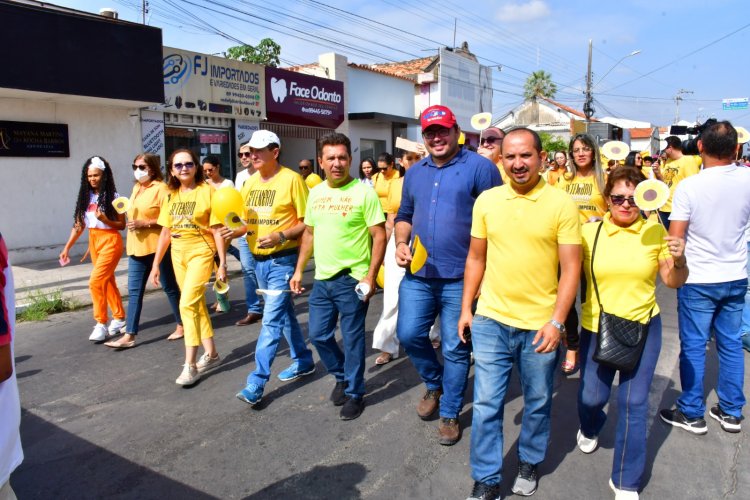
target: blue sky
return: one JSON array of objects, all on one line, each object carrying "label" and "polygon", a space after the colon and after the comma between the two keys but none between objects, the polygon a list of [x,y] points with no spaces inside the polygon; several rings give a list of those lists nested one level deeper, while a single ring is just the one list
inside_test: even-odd
[{"label": "blue sky", "polygon": [[[351,0],[150,0],[148,24],[162,28],[165,45],[207,53],[219,53],[240,41],[251,45],[269,36],[282,46],[282,65],[316,62],[318,53],[334,51],[345,54],[351,62],[366,63],[405,60],[434,54],[440,45],[452,46],[456,22],[456,45],[466,40],[482,64],[493,66],[494,110],[495,118],[522,102],[522,86],[528,74],[539,69],[550,72],[559,89],[555,100],[582,109],[589,39],[593,40],[594,97],[597,116],[613,116],[667,125],[674,121],[676,113],[675,96],[682,90],[679,113],[681,119],[703,121],[710,117],[729,120],[750,130],[750,110],[722,111],[722,99],[750,97],[750,75],[747,50],[750,40],[750,18],[747,0],[679,1],[631,0],[611,1],[567,0],[472,0],[454,1],[376,0],[364,2]],[[104,6],[118,9],[121,19],[141,22],[140,0],[51,0],[57,4],[95,13]],[[220,31],[235,40],[225,38],[210,30]],[[635,56],[624,57],[636,50],[642,51]]]}]

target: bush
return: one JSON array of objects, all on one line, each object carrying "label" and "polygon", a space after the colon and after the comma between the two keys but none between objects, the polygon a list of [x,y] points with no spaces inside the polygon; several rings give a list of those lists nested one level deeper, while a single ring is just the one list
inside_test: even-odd
[{"label": "bush", "polygon": [[18,322],[31,321],[41,321],[46,320],[49,315],[57,313],[76,309],[78,305],[75,301],[63,296],[63,291],[59,289],[48,293],[44,293],[40,291],[35,291],[28,294],[26,298],[28,305],[17,316]]}]

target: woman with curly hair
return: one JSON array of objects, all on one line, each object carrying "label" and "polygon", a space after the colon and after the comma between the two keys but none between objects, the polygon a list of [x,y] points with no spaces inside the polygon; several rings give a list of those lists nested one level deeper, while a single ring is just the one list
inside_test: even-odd
[{"label": "woman with curly hair", "polygon": [[[89,287],[93,304],[93,313],[96,324],[88,340],[99,342],[106,340],[107,334],[111,335],[122,332],[126,327],[125,314],[120,293],[116,283],[114,273],[123,252],[122,238],[119,231],[125,228],[125,216],[116,212],[112,203],[118,196],[109,162],[101,157],[95,156],[86,160],[82,169],[80,187],[74,214],[74,224],[69,238],[59,256],[61,264],[69,262],[69,251],[87,227],[89,230],[89,252],[91,256],[93,267],[89,282]],[[113,319],[108,328],[108,305],[112,312]]]}]

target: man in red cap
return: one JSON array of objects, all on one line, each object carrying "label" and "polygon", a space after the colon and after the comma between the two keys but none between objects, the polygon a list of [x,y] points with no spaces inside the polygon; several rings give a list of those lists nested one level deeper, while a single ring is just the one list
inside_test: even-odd
[{"label": "man in red cap", "polygon": [[[491,161],[458,145],[460,130],[453,113],[448,107],[436,105],[425,109],[421,115],[422,135],[429,155],[408,170],[404,179],[401,204],[396,219],[395,233],[397,264],[409,268],[412,258],[410,241],[418,236],[427,253],[425,265],[404,275],[399,291],[399,309],[410,313],[399,315],[396,334],[426,386],[426,392],[417,405],[417,415],[426,420],[439,408],[439,443],[452,446],[460,437],[458,418],[462,408],[469,368],[470,348],[459,340],[457,326],[461,308],[464,266],[468,254],[473,204],[480,193],[502,183],[498,169]],[[429,339],[429,330],[437,315],[440,315],[444,366],[439,361]]]}]

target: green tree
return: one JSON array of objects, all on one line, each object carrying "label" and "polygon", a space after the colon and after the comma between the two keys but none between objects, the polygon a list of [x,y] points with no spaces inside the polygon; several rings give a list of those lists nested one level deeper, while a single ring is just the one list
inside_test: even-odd
[{"label": "green tree", "polygon": [[278,67],[280,61],[279,57],[281,52],[281,46],[269,38],[264,38],[259,42],[257,46],[247,45],[234,46],[227,49],[224,55],[227,58],[267,66]]},{"label": "green tree", "polygon": [[551,155],[555,152],[560,151],[567,151],[568,146],[567,142],[559,137],[555,136],[545,132],[539,133],[542,143],[542,149]]},{"label": "green tree", "polygon": [[529,100],[535,99],[538,96],[549,98],[554,98],[557,90],[556,84],[552,80],[551,74],[543,70],[539,70],[532,73],[527,79],[524,85],[524,99]]}]

